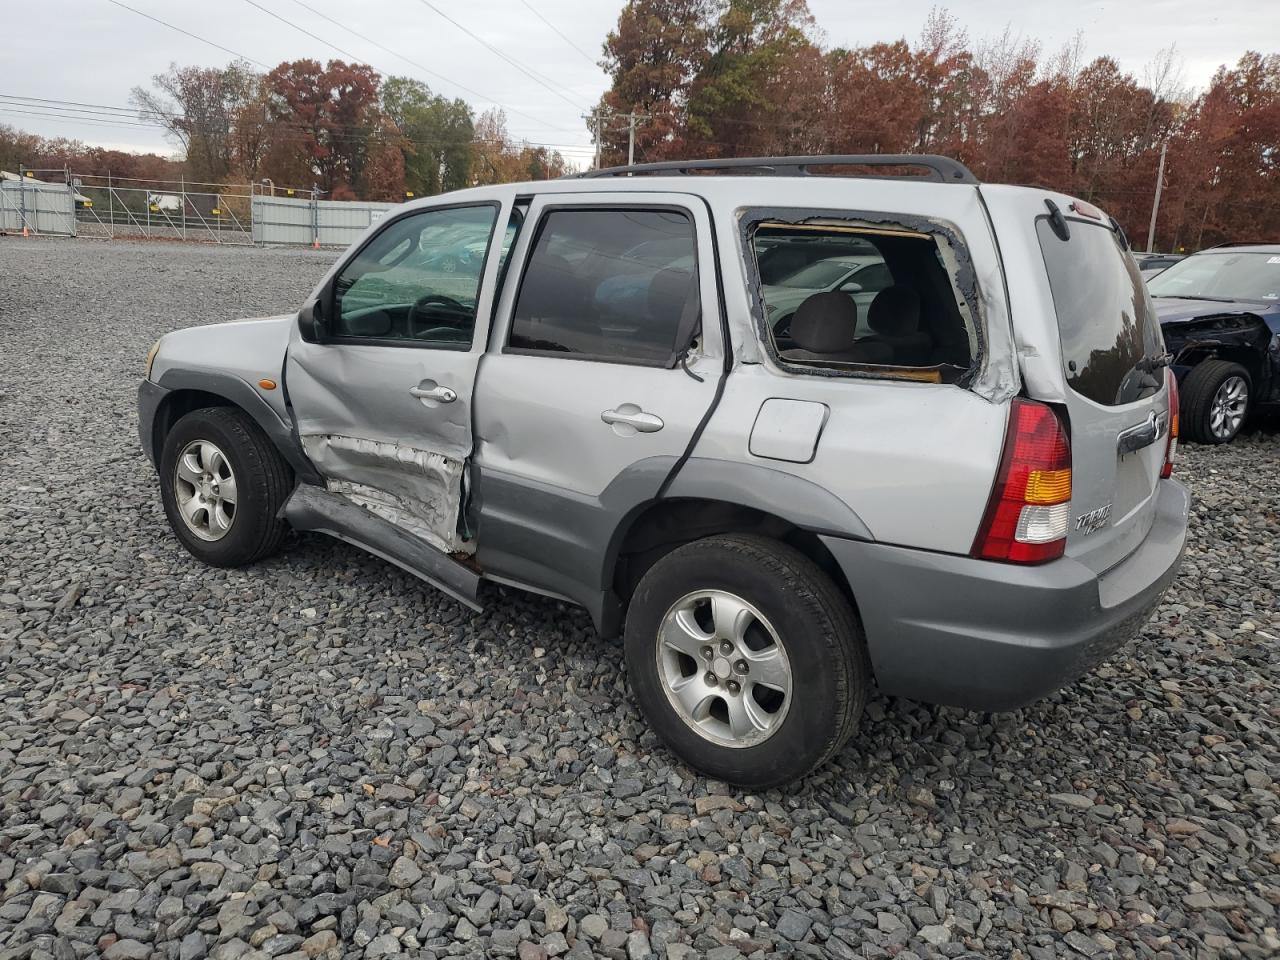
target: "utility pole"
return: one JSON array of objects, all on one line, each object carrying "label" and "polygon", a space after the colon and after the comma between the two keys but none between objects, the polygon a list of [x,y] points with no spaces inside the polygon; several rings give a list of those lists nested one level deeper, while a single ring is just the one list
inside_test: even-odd
[{"label": "utility pole", "polygon": [[629,128],[628,163],[629,166],[634,164],[635,131],[637,120],[649,119],[648,115],[637,114],[633,111],[628,114]]},{"label": "utility pole", "polygon": [[595,138],[594,169],[600,169],[601,165],[601,154],[602,150],[601,131],[601,127],[602,117],[599,108],[594,116],[587,114],[582,115],[582,118],[594,122]]},{"label": "utility pole", "polygon": [[1146,252],[1152,253],[1159,206],[1161,197],[1167,148],[1167,140],[1162,145],[1159,163],[1153,206],[1150,220]]}]

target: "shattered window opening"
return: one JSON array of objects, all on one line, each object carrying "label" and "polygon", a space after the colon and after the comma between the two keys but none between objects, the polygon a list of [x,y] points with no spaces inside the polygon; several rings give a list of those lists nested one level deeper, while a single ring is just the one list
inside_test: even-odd
[{"label": "shattered window opening", "polygon": [[821,216],[790,220],[773,216],[744,223],[744,236],[757,279],[758,317],[771,355],[783,365],[798,365],[811,372],[882,377],[928,382],[960,382],[976,367],[981,339],[970,307],[955,283],[961,261],[951,237],[883,220],[874,223]]}]

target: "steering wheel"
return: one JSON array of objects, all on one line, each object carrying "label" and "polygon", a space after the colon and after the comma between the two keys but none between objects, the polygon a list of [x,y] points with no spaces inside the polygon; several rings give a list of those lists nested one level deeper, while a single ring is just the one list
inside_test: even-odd
[{"label": "steering wheel", "polygon": [[[424,331],[418,329],[418,323],[433,330],[444,324],[455,326],[463,326],[472,316],[472,311],[455,299],[441,294],[428,294],[421,297],[412,304],[406,316],[407,335],[417,340]],[[431,311],[430,315],[420,317],[428,307],[438,305],[443,310]]]}]

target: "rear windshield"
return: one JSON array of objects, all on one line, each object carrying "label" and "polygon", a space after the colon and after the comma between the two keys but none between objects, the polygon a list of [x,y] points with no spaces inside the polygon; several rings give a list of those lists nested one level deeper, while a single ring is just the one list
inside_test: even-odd
[{"label": "rear windshield", "polygon": [[1149,360],[1163,354],[1163,341],[1140,273],[1132,258],[1124,251],[1115,232],[1106,226],[1070,219],[1070,239],[1063,241],[1055,234],[1047,218],[1037,220],[1037,232],[1048,274],[1057,317],[1067,381],[1075,392],[1098,403],[1113,406],[1134,402],[1157,392],[1161,386],[1161,371],[1151,369]]}]

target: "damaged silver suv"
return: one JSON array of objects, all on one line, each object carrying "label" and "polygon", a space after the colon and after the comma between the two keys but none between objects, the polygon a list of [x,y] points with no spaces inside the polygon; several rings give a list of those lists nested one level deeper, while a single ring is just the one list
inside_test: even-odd
[{"label": "damaged silver suv", "polygon": [[[225,566],[248,565],[280,547],[287,528],[328,533],[389,560],[474,608],[483,578],[582,604],[605,637],[624,635],[629,680],[647,720],[689,765],[723,780],[758,788],[800,777],[831,757],[855,731],[869,690],[983,710],[1005,710],[1033,701],[1084,673],[1138,632],[1175,574],[1184,545],[1189,497],[1170,475],[1177,442],[1177,393],[1151,303],[1120,227],[1090,204],[1038,188],[982,185],[959,163],[934,156],[835,156],[662,163],[598,171],[574,179],[476,188],[405,205],[378,222],[335,265],[296,315],[171,332],[153,349],[139,394],[139,429],[176,536],[200,561]],[[440,253],[463,247],[477,252],[463,263]]]}]

